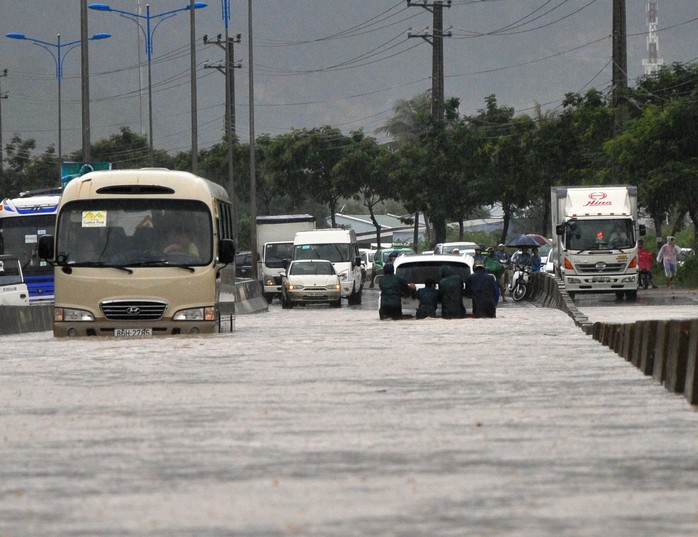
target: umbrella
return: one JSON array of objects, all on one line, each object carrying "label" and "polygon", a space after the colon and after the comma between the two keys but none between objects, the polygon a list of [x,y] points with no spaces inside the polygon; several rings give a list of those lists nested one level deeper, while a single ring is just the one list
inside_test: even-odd
[{"label": "umbrella", "polygon": [[508,242],[506,246],[509,247],[515,247],[517,248],[522,246],[535,247],[539,246],[538,242],[532,238],[524,234],[521,234]]},{"label": "umbrella", "polygon": [[551,243],[551,241],[545,237],[541,235],[537,234],[527,234],[526,236],[533,239],[535,241],[536,241],[538,246],[543,246],[552,244]]}]

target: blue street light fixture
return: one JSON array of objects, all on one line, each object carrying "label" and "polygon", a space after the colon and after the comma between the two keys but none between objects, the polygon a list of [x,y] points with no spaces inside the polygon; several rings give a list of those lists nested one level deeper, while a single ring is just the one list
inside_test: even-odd
[{"label": "blue street light fixture", "polygon": [[[179,12],[190,10],[192,6],[191,4],[172,10],[157,14],[151,14],[149,4],[146,5],[146,14],[131,12],[113,8],[105,4],[92,4],[87,7],[94,10],[117,13],[117,14],[136,23],[145,37],[145,46],[147,58],[148,86],[148,105],[149,139],[149,156],[150,166],[154,166],[153,133],[152,104],[152,83],[151,68],[153,47],[152,42],[153,35],[158,26],[165,20],[172,17]],[[193,2],[193,9],[198,9],[207,7],[206,2]],[[151,20],[158,21],[153,25],[151,25]],[[142,23],[141,20],[145,21],[145,27]]]},{"label": "blue street light fixture", "polygon": [[[53,58],[56,66],[56,75],[58,91],[58,149],[57,147],[58,158],[59,181],[61,180],[62,168],[62,133],[61,94],[61,85],[64,61],[67,54],[81,44],[81,40],[77,40],[65,43],[61,42],[61,35],[57,34],[57,43],[52,43],[33,38],[20,33],[7,33],[6,37],[14,39],[29,41],[49,52]],[[111,35],[107,33],[98,33],[87,39],[92,40],[110,39]]]}]

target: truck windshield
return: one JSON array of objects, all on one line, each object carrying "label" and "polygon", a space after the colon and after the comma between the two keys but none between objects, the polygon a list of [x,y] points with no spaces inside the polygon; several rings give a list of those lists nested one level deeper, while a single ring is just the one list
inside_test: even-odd
[{"label": "truck windshield", "polygon": [[70,202],[61,211],[57,227],[56,250],[58,263],[72,265],[107,266],[123,266],[208,265],[212,259],[212,229],[210,212],[204,203],[190,200],[154,199],[105,199]]},{"label": "truck windshield", "polygon": [[19,263],[17,259],[11,259],[0,259],[0,286],[9,285],[14,285],[23,283],[20,271]]},{"label": "truck windshield", "polygon": [[340,262],[351,262],[351,248],[349,243],[330,243],[326,244],[316,244],[294,245],[294,260],[307,259],[324,259],[333,263]]},{"label": "truck windshield", "polygon": [[635,241],[632,219],[613,219],[579,220],[572,219],[567,223],[565,237],[565,245],[568,250],[598,250],[621,249],[634,247]]},{"label": "truck windshield", "polygon": [[293,243],[289,242],[290,243],[266,244],[265,251],[265,263],[268,268],[282,268],[284,259],[291,259],[293,254]]}]

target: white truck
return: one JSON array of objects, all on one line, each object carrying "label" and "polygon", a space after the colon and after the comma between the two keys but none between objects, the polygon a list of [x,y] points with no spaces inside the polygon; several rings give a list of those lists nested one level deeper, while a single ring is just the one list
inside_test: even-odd
[{"label": "white truck", "polygon": [[0,256],[0,306],[29,306],[29,294],[27,286],[24,281],[21,264],[16,256],[7,254]]},{"label": "white truck", "polygon": [[567,291],[571,298],[580,293],[615,293],[617,298],[632,301],[637,299],[638,277],[637,244],[638,235],[645,235],[645,226],[638,223],[637,186],[609,186],[567,187],[551,187],[551,205],[552,227],[555,237],[555,242],[553,247],[555,272],[563,279]]},{"label": "white truck", "polygon": [[360,254],[355,232],[347,229],[332,228],[298,232],[295,237],[293,248],[293,260],[314,259],[322,259],[330,261],[339,277],[341,288],[341,297],[347,299],[349,305],[357,305],[362,303],[362,289],[363,285]]},{"label": "white truck", "polygon": [[316,220],[314,216],[307,214],[293,214],[291,215],[257,216],[256,223],[258,262],[258,276],[263,287],[263,295],[269,304],[273,301],[274,296],[281,297],[281,274],[284,270],[284,260],[290,260],[293,255],[293,242],[297,232],[316,229]]}]

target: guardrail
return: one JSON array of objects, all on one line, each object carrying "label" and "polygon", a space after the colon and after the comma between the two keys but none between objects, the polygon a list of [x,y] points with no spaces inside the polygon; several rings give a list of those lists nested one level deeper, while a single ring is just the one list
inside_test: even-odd
[{"label": "guardrail", "polygon": [[584,332],[612,350],[642,371],[646,376],[651,376],[672,393],[683,394],[690,405],[698,405],[698,319],[690,320],[649,320],[626,323],[592,322],[578,310],[569,296],[561,279],[546,273],[533,273],[533,289],[529,299],[534,300],[547,307],[557,308],[565,311]]}]

